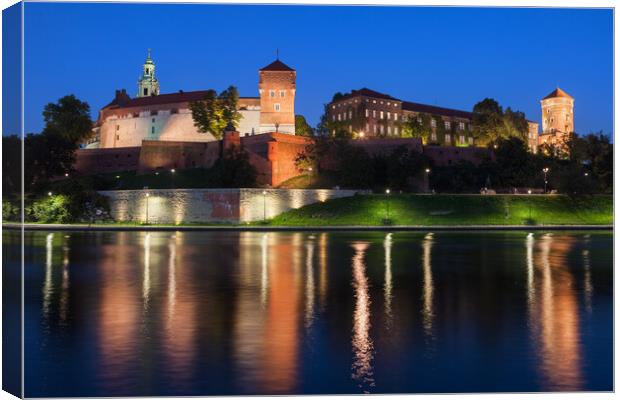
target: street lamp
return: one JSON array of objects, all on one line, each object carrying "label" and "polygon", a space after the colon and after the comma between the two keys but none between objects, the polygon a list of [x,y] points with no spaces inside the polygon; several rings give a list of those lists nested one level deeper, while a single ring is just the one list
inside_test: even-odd
[{"label": "street lamp", "polygon": [[175,186],[174,178],[176,170],[173,167],[170,171],[172,175],[171,182],[172,180],[172,186],[174,190]]},{"label": "street lamp", "polygon": [[386,196],[386,213],[387,217],[386,220],[389,220],[390,218],[390,204],[389,200],[390,190],[389,188],[385,190]]},{"label": "street lamp", "polygon": [[585,177],[589,176],[588,172],[585,172],[584,175]]},{"label": "street lamp", "polygon": [[51,197],[52,196],[52,192],[48,192],[48,196]]},{"label": "street lamp", "polygon": [[426,181],[427,191],[430,192],[430,182],[429,178],[430,170],[431,169],[427,168],[425,170],[425,177]]},{"label": "street lamp", "polygon": [[65,173],[64,176],[67,177],[70,175],[67,173]]},{"label": "street lamp", "polygon": [[544,192],[546,195],[547,191],[547,182],[548,184],[547,177],[547,173],[549,172],[549,168],[548,167],[544,167],[546,168],[543,168],[544,178]]},{"label": "street lamp", "polygon": [[[531,201],[532,200],[528,199],[529,216],[529,218],[530,222],[532,218],[531,215]],[[528,194],[530,194],[533,192],[530,190],[528,190]]]},{"label": "street lamp", "polygon": [[267,194],[266,190],[264,190],[262,191],[263,199],[263,209],[264,213],[263,220],[266,221],[266,194]]}]

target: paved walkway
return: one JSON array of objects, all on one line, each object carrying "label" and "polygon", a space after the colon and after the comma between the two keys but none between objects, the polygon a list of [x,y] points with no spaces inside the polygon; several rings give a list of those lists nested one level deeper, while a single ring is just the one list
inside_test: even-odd
[{"label": "paved walkway", "polygon": [[[505,231],[518,230],[537,231],[560,230],[613,230],[613,225],[488,225],[445,225],[427,226],[405,225],[381,226],[363,226],[349,225],[327,226],[281,226],[259,225],[181,225],[177,226],[173,225],[99,225],[77,224],[24,224],[25,230],[39,230],[86,231],[482,231],[489,230]],[[2,223],[3,229],[19,230],[23,225],[12,223]]]}]

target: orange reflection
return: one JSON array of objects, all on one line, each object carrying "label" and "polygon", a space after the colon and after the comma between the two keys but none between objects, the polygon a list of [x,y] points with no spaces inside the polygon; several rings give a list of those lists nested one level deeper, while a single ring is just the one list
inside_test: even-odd
[{"label": "orange reflection", "polygon": [[319,240],[319,266],[320,270],[319,281],[319,292],[321,307],[324,308],[325,306],[327,290],[327,233],[321,233]]},{"label": "orange reflection", "polygon": [[264,360],[264,369],[263,385],[266,392],[273,393],[290,393],[294,388],[297,382],[298,349],[299,337],[299,314],[301,290],[300,286],[301,280],[299,275],[301,260],[301,234],[295,234],[292,238],[292,243],[283,243],[276,241],[270,246],[270,261],[268,279],[269,283],[267,312],[265,325]]},{"label": "orange reflection", "polygon": [[314,299],[315,295],[314,272],[313,265],[314,249],[315,243],[312,236],[306,245],[306,280],[305,295],[306,299],[305,310],[305,323],[306,329],[309,329],[312,325],[314,318]]},{"label": "orange reflection", "polygon": [[[136,339],[139,333],[140,295],[134,281],[139,278],[138,271],[126,267],[136,263],[136,248],[132,243],[125,244],[120,240],[116,243],[102,245],[100,249],[102,256],[100,263],[101,283],[101,290],[97,321],[101,324],[97,330],[100,334],[98,344],[101,357],[101,368],[102,382],[106,388],[122,387],[123,378],[128,375],[135,362],[136,352]],[[118,235],[120,239],[124,236]]]},{"label": "orange reflection", "polygon": [[358,386],[368,393],[370,388],[375,386],[372,367],[373,353],[373,343],[370,337],[369,332],[371,324],[370,317],[370,303],[369,286],[366,274],[366,267],[364,261],[365,254],[369,244],[362,242],[357,242],[352,245],[355,251],[352,261],[353,273],[353,286],[356,300],[353,321],[353,329],[352,344],[354,356],[352,367],[352,378],[358,382]]},{"label": "orange reflection", "polygon": [[[166,312],[161,314],[164,319],[163,341],[164,353],[167,360],[166,368],[174,379],[174,383],[180,387],[189,386],[193,370],[192,366],[195,358],[195,352],[194,343],[197,329],[196,310],[198,299],[192,287],[192,276],[183,267],[184,263],[182,258],[183,254],[177,254],[177,248],[182,252],[185,247],[178,244],[182,235],[180,231],[170,237],[168,247],[169,252],[168,267],[167,303]],[[184,288],[178,292],[177,287]]]},{"label": "orange reflection", "polygon": [[535,257],[534,269],[532,276],[532,288],[527,290],[531,296],[530,317],[531,321],[530,325],[537,344],[537,353],[540,358],[540,367],[546,390],[559,390],[568,391],[581,389],[583,382],[581,368],[581,358],[578,303],[574,286],[575,282],[567,263],[567,255],[574,243],[574,238],[567,236],[561,236],[555,237],[550,234],[545,234],[538,242],[538,251]]}]

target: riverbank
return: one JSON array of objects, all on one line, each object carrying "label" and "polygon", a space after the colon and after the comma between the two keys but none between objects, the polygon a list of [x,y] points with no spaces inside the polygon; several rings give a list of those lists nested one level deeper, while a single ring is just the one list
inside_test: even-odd
[{"label": "riverbank", "polygon": [[327,202],[313,204],[281,214],[268,221],[269,226],[332,226],[345,225],[378,226],[386,225],[403,226],[453,227],[496,226],[530,228],[536,226],[546,226],[565,225],[569,226],[594,225],[613,225],[613,196],[602,195],[574,198],[558,195],[424,195],[397,194],[395,195],[361,195],[331,200]]},{"label": "riverbank", "polygon": [[[278,231],[355,230],[460,230],[576,230],[613,229],[613,198],[609,196],[592,196],[575,200],[565,196],[530,196],[518,195],[496,196],[462,195],[390,195],[357,195],[313,204],[283,213],[267,221],[242,224],[144,224],[136,222],[91,224],[43,224],[29,223],[24,226],[28,230],[68,230],[199,231],[203,230],[220,231]],[[22,229],[20,224],[4,223],[3,227],[9,229]]]}]

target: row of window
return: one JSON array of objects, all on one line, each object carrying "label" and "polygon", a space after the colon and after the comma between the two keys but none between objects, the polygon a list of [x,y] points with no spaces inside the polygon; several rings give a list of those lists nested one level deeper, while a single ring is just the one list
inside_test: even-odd
[{"label": "row of window", "polygon": [[[275,98],[276,96],[276,92],[275,90],[271,90],[269,91],[269,95],[271,98]],[[285,90],[280,90],[279,93],[279,97],[284,98],[285,96]]]},{"label": "row of window", "polygon": [[[371,114],[373,118],[384,119],[398,121],[399,117],[399,114],[395,113],[373,110],[365,109],[365,117],[369,118]],[[332,115],[332,121],[344,121],[353,119],[353,114],[352,110],[347,111],[349,112],[340,113]],[[458,122],[458,129],[462,131],[466,130],[466,126],[464,122]],[[450,130],[452,125],[451,121],[444,121],[444,125],[445,129]],[[431,127],[436,129],[437,122],[433,117],[431,120]],[[403,121],[407,120],[406,116],[402,116]],[[418,117],[418,122],[422,122],[421,117]],[[471,125],[470,128],[471,131]]]},{"label": "row of window", "polygon": [[[390,106],[393,107],[398,107],[400,103],[396,102],[379,100],[373,99],[371,100],[367,98],[363,99],[366,103],[370,103]],[[355,100],[334,104],[332,105],[332,109],[341,108],[339,107],[344,107],[353,103],[358,103],[357,99],[353,99]]]}]

